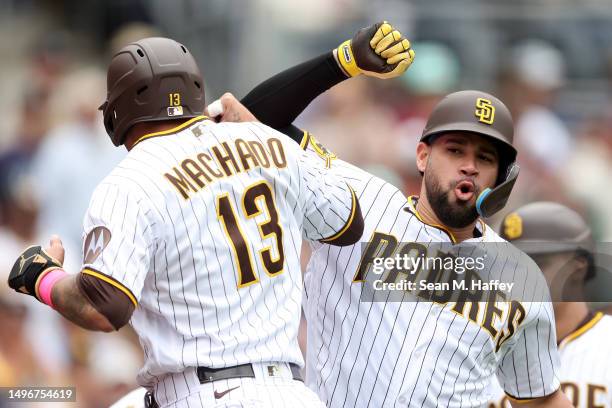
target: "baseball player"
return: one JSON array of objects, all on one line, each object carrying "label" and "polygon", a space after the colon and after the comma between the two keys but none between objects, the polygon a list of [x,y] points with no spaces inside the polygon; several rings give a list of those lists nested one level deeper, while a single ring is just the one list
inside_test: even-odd
[{"label": "baseball player", "polygon": [[[609,364],[612,359],[612,349],[608,340],[612,335],[612,317],[599,313],[591,312],[584,301],[560,301],[565,299],[574,300],[584,299],[583,284],[594,277],[593,242],[590,229],[580,215],[563,205],[551,202],[538,202],[526,205],[508,214],[502,221],[500,235],[509,241],[515,243],[534,259],[542,270],[550,286],[555,301],[553,305],[556,322],[556,331],[561,361],[559,376],[561,383],[561,388],[575,407],[586,408],[612,408],[612,369]],[[492,394],[498,398],[489,404],[490,408],[509,407],[508,397],[504,395],[498,384],[494,381]]]},{"label": "baseball player", "polygon": [[194,58],[183,45],[166,38],[148,38],[130,44],[115,54],[108,69],[108,97],[102,107],[105,127],[114,145],[125,145],[130,153],[95,189],[84,222],[83,266],[79,274],[67,275],[62,268],[63,249],[59,237],[52,237],[49,249],[34,246],[25,250],[10,272],[9,285],[16,291],[32,295],[84,329],[114,331],[129,321],[139,336],[146,362],[137,376],[140,384],[152,390],[155,401],[160,407],[241,406],[323,406],[314,393],[302,384],[299,369],[303,362],[297,340],[302,288],[299,254],[302,237],[338,245],[354,244],[362,233],[363,221],[356,195],[346,183],[333,175],[285,136],[259,123],[217,124],[200,115],[204,107],[204,82]]},{"label": "baseball player", "polygon": [[[290,125],[295,118],[314,97],[340,81],[359,74],[382,76],[387,72],[384,55],[367,41],[368,34],[382,28],[384,36],[395,31],[387,24],[379,24],[360,31],[351,40],[334,51],[282,72],[254,89],[242,102],[262,121],[284,131],[348,182],[360,198],[365,224],[361,243],[343,248],[315,244],[305,278],[305,312],[308,323],[307,382],[329,407],[405,406],[412,407],[486,407],[490,378],[497,376],[508,394],[525,403],[521,406],[570,407],[569,402],[559,390],[558,365],[552,306],[541,298],[525,298],[526,302],[435,302],[418,300],[408,302],[364,301],[361,297],[377,250],[391,256],[406,248],[405,243],[429,244],[482,243],[504,242],[480,217],[493,215],[505,205],[518,173],[515,163],[516,151],[512,145],[513,127],[510,113],[501,101],[489,94],[477,91],[463,91],[448,95],[433,109],[417,149],[417,167],[423,174],[420,196],[406,198],[400,191],[376,177],[337,158],[310,135]],[[497,260],[503,273],[517,273],[516,278],[524,280],[538,268],[522,253],[511,250]],[[546,287],[541,278],[534,286]]]}]

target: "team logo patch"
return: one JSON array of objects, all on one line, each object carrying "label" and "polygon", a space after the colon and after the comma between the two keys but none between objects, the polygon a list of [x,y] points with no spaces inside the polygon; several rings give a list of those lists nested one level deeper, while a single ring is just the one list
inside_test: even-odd
[{"label": "team logo patch", "polygon": [[504,234],[509,240],[513,240],[519,238],[522,234],[522,218],[516,213],[510,213],[504,220]]},{"label": "team logo patch", "polygon": [[327,168],[331,167],[331,163],[333,159],[337,158],[337,156],[323,145],[317,139],[311,135],[309,142],[312,146],[314,151],[326,162],[326,166]]},{"label": "team logo patch", "polygon": [[479,118],[479,122],[491,125],[494,121],[495,113],[495,107],[493,106],[491,101],[483,98],[478,98],[476,102],[476,106],[475,115]]},{"label": "team logo patch", "polygon": [[85,240],[84,247],[84,264],[92,264],[98,257],[109,242],[111,238],[111,234],[110,230],[102,226],[98,226],[91,230],[87,236]]}]

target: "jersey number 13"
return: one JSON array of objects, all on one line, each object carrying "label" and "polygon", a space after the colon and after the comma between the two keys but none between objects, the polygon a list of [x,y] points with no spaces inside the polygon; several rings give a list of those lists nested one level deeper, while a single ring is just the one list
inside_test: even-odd
[{"label": "jersey number 13", "polygon": [[[284,251],[282,243],[283,231],[279,223],[278,211],[274,199],[274,195],[270,186],[266,181],[261,181],[246,188],[241,199],[243,213],[247,219],[255,217],[262,213],[261,202],[267,214],[267,220],[257,223],[262,240],[271,237],[275,238],[278,256],[273,258],[270,246],[264,248],[259,251],[259,257],[267,274],[271,276],[275,276],[283,271],[284,259]],[[217,197],[217,215],[222,224],[231,244],[233,254],[238,266],[238,288],[243,287],[259,281],[254,269],[253,260],[250,247],[240,226],[236,212],[229,198],[229,194],[225,193]]]}]

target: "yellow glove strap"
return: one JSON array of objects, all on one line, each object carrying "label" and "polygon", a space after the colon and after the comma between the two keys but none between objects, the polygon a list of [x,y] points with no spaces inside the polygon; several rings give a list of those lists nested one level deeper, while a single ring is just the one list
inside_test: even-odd
[{"label": "yellow glove strap", "polygon": [[338,61],[345,72],[351,77],[361,74],[361,70],[357,65],[352,52],[351,45],[351,40],[345,40],[337,49],[337,57]]}]

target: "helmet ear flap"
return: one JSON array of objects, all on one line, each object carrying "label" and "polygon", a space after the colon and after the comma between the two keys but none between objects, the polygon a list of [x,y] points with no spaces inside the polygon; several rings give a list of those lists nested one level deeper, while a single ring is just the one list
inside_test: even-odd
[{"label": "helmet ear flap", "polygon": [[504,178],[501,183],[500,183],[492,189],[487,188],[481,192],[476,201],[476,209],[480,216],[486,218],[491,216],[502,209],[507,203],[510,194],[518,176],[520,169],[516,163],[512,163],[508,169]]},{"label": "helmet ear flap", "polygon": [[112,118],[109,114],[105,117],[104,124],[105,128],[107,132],[116,146],[119,144],[115,143],[114,130],[114,126]]},{"label": "helmet ear flap", "polygon": [[118,146],[122,143],[118,141],[117,142],[115,132],[115,127],[113,122],[113,118],[108,110],[109,108],[109,104],[106,100],[99,108],[103,113],[103,122],[106,132],[110,136],[111,140],[115,146]]}]

